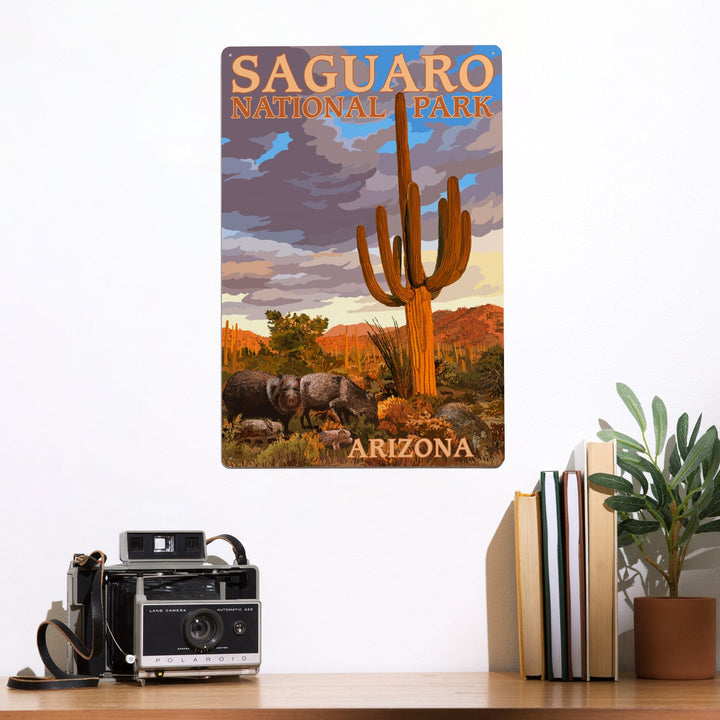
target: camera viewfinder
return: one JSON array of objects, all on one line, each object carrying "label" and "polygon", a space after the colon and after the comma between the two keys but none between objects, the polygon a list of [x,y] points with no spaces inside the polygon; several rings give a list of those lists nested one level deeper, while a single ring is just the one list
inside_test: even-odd
[{"label": "camera viewfinder", "polygon": [[175,539],[174,535],[156,535],[154,538],[154,553],[174,553],[175,549]]}]

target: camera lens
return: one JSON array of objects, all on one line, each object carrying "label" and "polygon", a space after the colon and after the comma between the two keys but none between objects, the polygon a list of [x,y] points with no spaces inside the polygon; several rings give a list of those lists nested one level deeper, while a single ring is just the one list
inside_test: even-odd
[{"label": "camera lens", "polygon": [[183,622],[183,627],[185,638],[189,645],[198,650],[208,650],[214,648],[219,642],[222,637],[223,631],[223,623],[219,614],[211,609],[203,608],[188,613]]}]

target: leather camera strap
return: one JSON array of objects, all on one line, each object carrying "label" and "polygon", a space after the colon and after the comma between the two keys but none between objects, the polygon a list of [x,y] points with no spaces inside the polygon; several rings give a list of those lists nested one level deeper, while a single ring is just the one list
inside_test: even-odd
[{"label": "leather camera strap", "polygon": [[61,621],[52,619],[41,623],[37,632],[37,646],[44,664],[54,677],[14,676],[8,679],[7,687],[23,690],[46,690],[70,688],[97,687],[100,677],[81,675],[72,675],[59,668],[51,657],[47,645],[46,635],[49,628],[53,627],[62,634],[78,656],[88,660],[97,656],[102,650],[104,639],[104,616],[102,602],[102,588],[103,570],[106,557],[102,552],[96,551],[88,555],[76,555],[73,560],[80,572],[92,575],[89,599],[92,634],[92,640],[89,648]]},{"label": "leather camera strap", "polygon": [[228,534],[221,534],[206,540],[206,545],[208,545],[212,542],[219,539],[225,540],[227,542],[232,546],[234,552],[236,564],[239,565],[244,565],[248,564],[245,548],[239,540],[233,536]]}]

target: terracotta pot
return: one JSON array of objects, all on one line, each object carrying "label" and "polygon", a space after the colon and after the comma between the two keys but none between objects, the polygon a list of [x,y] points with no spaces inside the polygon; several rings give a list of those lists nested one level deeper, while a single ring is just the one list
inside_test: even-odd
[{"label": "terracotta pot", "polygon": [[639,678],[674,680],[713,678],[715,674],[716,656],[716,599],[712,597],[641,597],[634,600],[635,670]]}]

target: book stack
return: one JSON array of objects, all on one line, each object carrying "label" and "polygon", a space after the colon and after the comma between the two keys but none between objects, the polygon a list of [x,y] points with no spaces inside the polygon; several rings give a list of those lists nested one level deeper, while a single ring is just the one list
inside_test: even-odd
[{"label": "book stack", "polygon": [[584,442],[575,449],[571,470],[541,472],[539,490],[531,493],[515,492],[515,522],[520,670],[523,679],[572,680],[617,679],[617,534],[615,513],[603,505],[611,491],[586,481],[595,472],[615,473],[616,443]]}]

